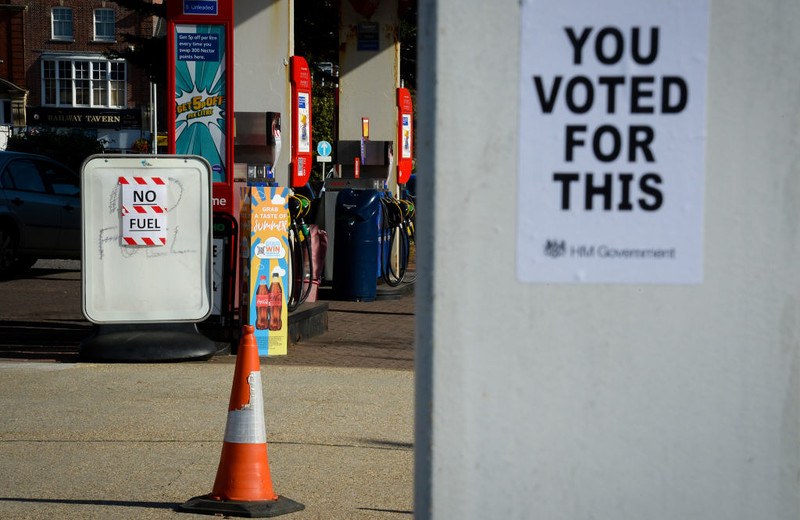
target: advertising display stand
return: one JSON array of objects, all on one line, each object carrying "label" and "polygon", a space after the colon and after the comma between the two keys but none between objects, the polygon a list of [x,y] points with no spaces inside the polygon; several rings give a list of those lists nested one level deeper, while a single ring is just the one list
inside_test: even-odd
[{"label": "advertising display stand", "polygon": [[81,344],[81,356],[88,359],[114,361],[170,361],[208,359],[217,352],[215,343],[199,333],[195,324],[209,317],[212,304],[211,203],[211,167],[207,161],[198,156],[98,155],[90,157],[84,164],[82,175],[82,310],[87,319],[96,324],[95,334]]},{"label": "advertising display stand", "polygon": [[214,210],[232,213],[232,175],[233,95],[233,4],[231,0],[219,0],[208,2],[174,0],[167,2],[168,40],[168,89],[174,95],[168,115],[169,153],[174,154],[193,154],[205,158],[212,166],[214,198],[219,200]]},{"label": "advertising display stand", "polygon": [[234,82],[233,71],[233,0],[171,0],[166,2],[167,18],[167,90],[172,98],[167,103],[167,144],[169,154],[201,156],[210,163],[212,171],[212,218],[215,231],[213,284],[214,300],[210,320],[202,326],[209,333],[222,338],[231,337],[230,312],[235,303],[229,299],[231,287],[236,287],[237,255],[228,256],[234,246],[230,238],[231,224],[238,217],[235,204],[233,170],[233,138],[234,134],[233,101]]},{"label": "advertising display stand", "polygon": [[288,210],[289,188],[250,184],[242,189],[241,236],[241,246],[242,284],[240,300],[240,313],[243,325],[253,326],[259,356],[276,355],[286,355],[288,345],[288,325],[287,290],[289,286],[288,241],[289,214]]}]

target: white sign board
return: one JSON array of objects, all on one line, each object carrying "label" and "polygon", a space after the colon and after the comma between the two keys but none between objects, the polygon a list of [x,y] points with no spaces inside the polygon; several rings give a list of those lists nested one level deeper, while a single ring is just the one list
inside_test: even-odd
[{"label": "white sign board", "polygon": [[644,0],[632,3],[626,0],[522,0],[521,29],[517,257],[517,278],[524,282],[561,283],[645,283],[685,284],[702,282],[705,120],[708,13],[708,0]]},{"label": "white sign board", "polygon": [[[82,283],[83,313],[91,321],[97,323],[187,322],[204,320],[211,312],[211,167],[205,159],[195,156],[101,156],[91,156],[84,164],[82,175],[82,224],[83,228]],[[149,228],[146,232],[155,234],[157,225],[164,234],[164,241],[145,247],[138,243],[130,243],[125,236],[143,234],[140,228]],[[128,218],[141,218],[141,224],[129,224]]]}]

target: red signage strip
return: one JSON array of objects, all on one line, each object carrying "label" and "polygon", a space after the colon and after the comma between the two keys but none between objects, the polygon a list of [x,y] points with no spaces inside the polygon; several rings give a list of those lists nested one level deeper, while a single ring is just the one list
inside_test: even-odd
[{"label": "red signage strip", "polygon": [[[168,153],[183,155],[200,155],[212,165],[213,199],[214,210],[234,215],[233,196],[233,118],[234,110],[233,95],[234,89],[233,60],[233,0],[167,0],[168,44],[168,91],[175,97],[168,101],[167,115]],[[209,74],[213,67],[219,74]]]},{"label": "red signage strip", "polygon": [[291,187],[302,187],[309,181],[312,162],[311,145],[312,141],[311,108],[311,78],[309,68],[305,59],[298,56],[292,56],[290,60],[290,75],[292,100],[291,163]]},{"label": "red signage strip", "polygon": [[233,21],[233,0],[167,0],[167,17],[170,21],[182,23],[198,23],[203,24],[211,22]]},{"label": "red signage strip", "polygon": [[399,149],[398,158],[398,175],[397,180],[398,184],[404,184],[408,182],[413,168],[413,106],[411,96],[408,90],[404,88],[397,88],[397,95],[398,117],[398,135],[397,140]]}]

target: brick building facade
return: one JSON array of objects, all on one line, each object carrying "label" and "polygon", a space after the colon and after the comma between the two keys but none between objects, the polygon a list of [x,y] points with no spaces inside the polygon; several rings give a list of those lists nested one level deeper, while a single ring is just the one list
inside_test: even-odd
[{"label": "brick building facade", "polygon": [[109,50],[122,51],[131,45],[122,38],[125,33],[150,38],[158,31],[158,18],[147,16],[107,0],[0,0],[0,120],[0,124],[18,131],[34,127],[50,127],[85,131],[105,140],[108,151],[127,151],[140,136],[151,140],[156,92],[145,73],[124,60],[108,57]]}]

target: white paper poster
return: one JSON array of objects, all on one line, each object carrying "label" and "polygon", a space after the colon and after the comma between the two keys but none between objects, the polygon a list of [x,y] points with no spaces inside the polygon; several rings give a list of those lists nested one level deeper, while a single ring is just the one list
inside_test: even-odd
[{"label": "white paper poster", "polygon": [[702,282],[705,121],[708,16],[708,0],[646,0],[633,3],[621,0],[522,0],[521,29],[517,259],[517,278],[524,282],[561,283],[644,283],[689,284]]},{"label": "white paper poster", "polygon": [[123,245],[134,246],[162,246],[166,245],[167,227],[167,181],[160,177],[120,176],[118,180],[122,191],[121,196],[122,230],[121,237]]},{"label": "white paper poster", "polygon": [[402,135],[401,154],[401,158],[405,159],[409,159],[412,157],[411,148],[411,134],[412,114],[402,114]]},{"label": "white paper poster", "polygon": [[[298,131],[298,151],[302,153],[306,153],[310,152],[311,144],[309,137],[309,129],[310,119],[309,115],[310,105],[310,96],[306,93],[299,93],[297,102],[298,104],[298,116],[299,120]],[[305,171],[300,169],[297,171]]]}]

